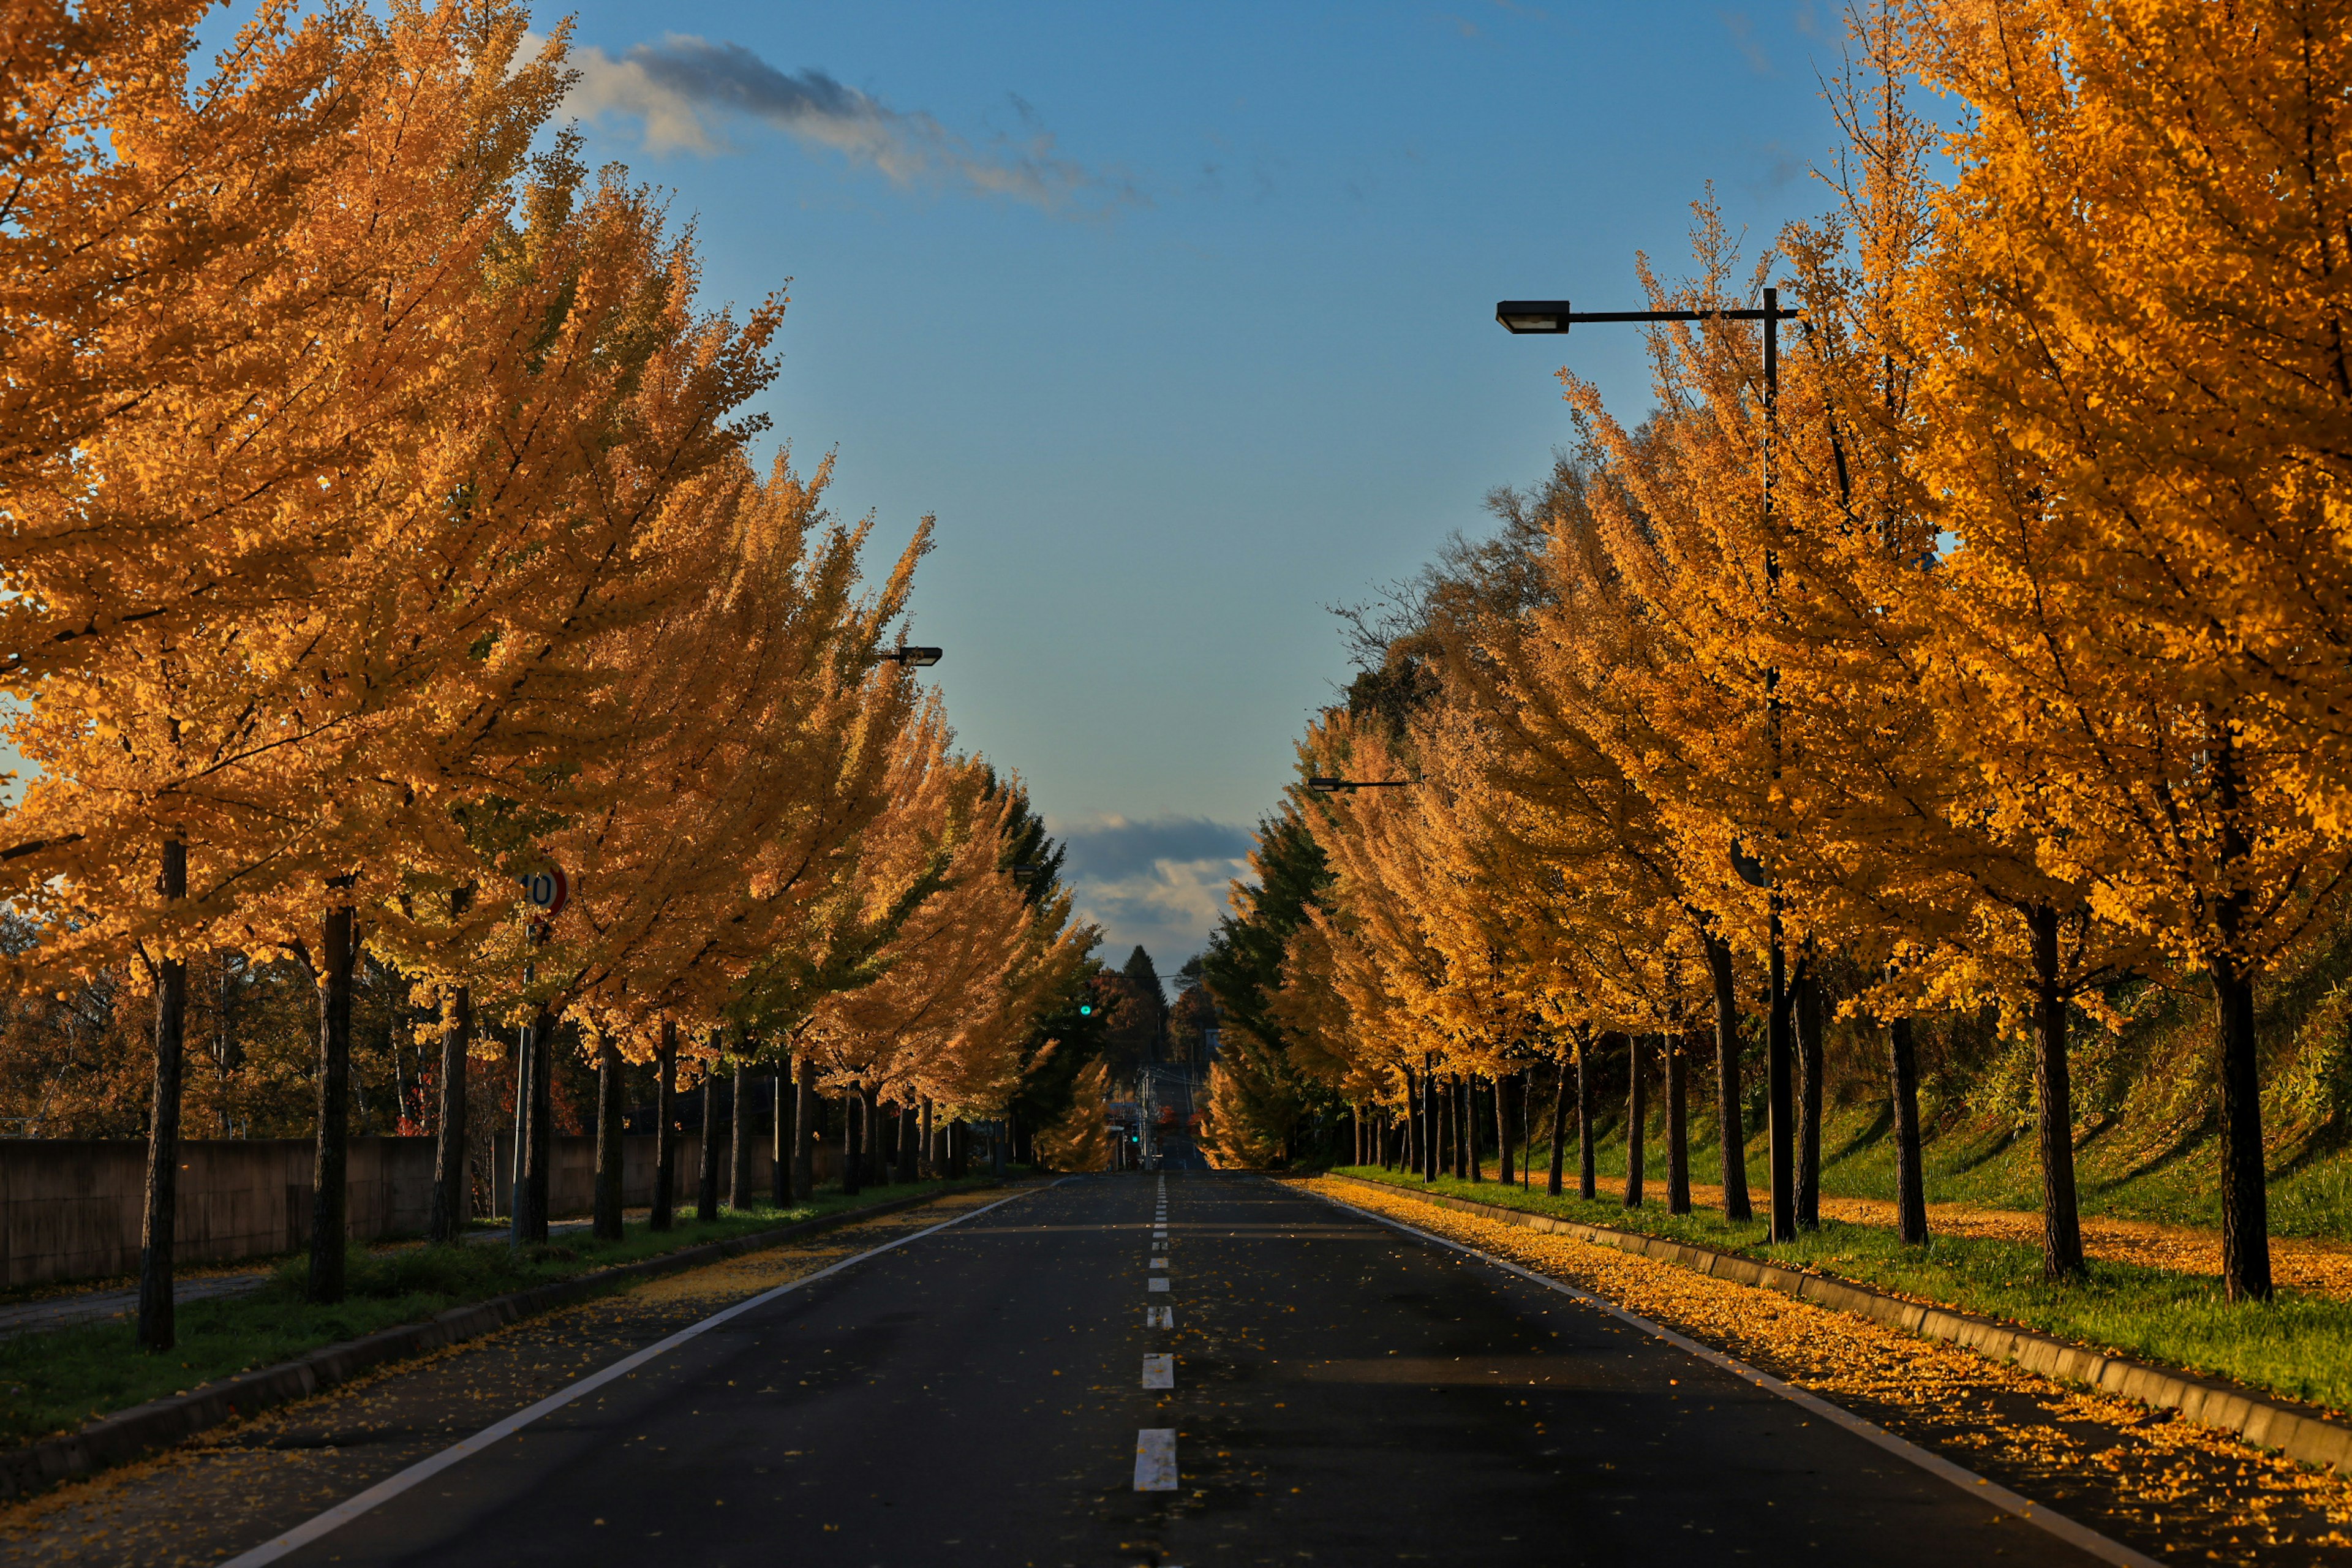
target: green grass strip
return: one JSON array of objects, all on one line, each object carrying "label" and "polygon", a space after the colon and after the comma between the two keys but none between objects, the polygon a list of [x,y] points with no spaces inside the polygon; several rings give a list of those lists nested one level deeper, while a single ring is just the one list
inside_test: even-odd
[{"label": "green grass strip", "polygon": [[725,1209],[714,1223],[696,1223],[688,1208],[671,1230],[658,1234],[632,1220],[618,1241],[598,1242],[583,1228],[520,1251],[497,1242],[350,1249],[347,1299],[330,1307],[306,1301],[307,1254],[282,1260],[268,1281],[252,1293],[180,1303],[175,1315],[179,1346],[168,1354],[149,1354],[137,1348],[131,1317],[20,1334],[0,1343],[0,1446],[16,1446],[77,1428],[89,1420],[393,1327],[424,1321],[443,1310],[640,1259],[922,1194],[950,1192],[981,1184],[991,1178],[978,1177],[867,1188],[854,1198],[828,1193],[787,1208]]}]

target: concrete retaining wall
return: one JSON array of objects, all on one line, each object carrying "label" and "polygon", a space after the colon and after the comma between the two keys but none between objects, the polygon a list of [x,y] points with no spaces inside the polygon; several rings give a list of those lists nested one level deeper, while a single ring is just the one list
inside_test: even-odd
[{"label": "concrete retaining wall", "polygon": [[[142,1141],[0,1140],[0,1287],[134,1273],[139,1266],[146,1155]],[[176,1255],[184,1262],[218,1261],[281,1253],[307,1245],[310,1227],[314,1147],[309,1139],[184,1142],[178,1182]],[[426,1225],[434,1158],[432,1139],[370,1137],[353,1139],[348,1164],[349,1234],[356,1239],[418,1232]]]},{"label": "concrete retaining wall", "polygon": [[[0,1289],[49,1281],[127,1276],[139,1268],[146,1156],[144,1142],[120,1140],[0,1140]],[[177,1194],[176,1256],[182,1263],[216,1262],[287,1253],[310,1245],[314,1144],[308,1139],[184,1142]],[[423,1233],[428,1221],[436,1151],[430,1137],[353,1138],[347,1166],[349,1236],[356,1241]],[[551,1151],[551,1217],[586,1215],[592,1206],[594,1142],[591,1137],[558,1137]],[[642,1207],[651,1202],[654,1136],[646,1132],[625,1138],[625,1204]],[[698,1135],[682,1135],[677,1170],[678,1203],[692,1208],[698,1156]],[[506,1212],[511,1167],[511,1136],[499,1138],[494,1170],[497,1214]],[[771,1163],[763,1141],[754,1158],[754,1193],[769,1192]],[[831,1180],[838,1170],[838,1148],[818,1148],[817,1179]]]},{"label": "concrete retaining wall", "polygon": [[[593,1136],[561,1136],[551,1139],[550,1218],[592,1213],[595,1141]],[[646,1134],[624,1137],[624,1207],[649,1206],[653,1194],[655,1137]],[[698,1131],[682,1131],[674,1173],[674,1202],[682,1210],[692,1210],[698,1192],[700,1137]],[[493,1214],[509,1214],[513,1151],[510,1132],[496,1138]],[[772,1190],[772,1161],[765,1134],[756,1140],[751,1163],[751,1194],[762,1202]],[[819,1145],[815,1152],[815,1179],[821,1184],[835,1180],[839,1171],[838,1139]],[[730,1194],[730,1149],[721,1146],[719,1173],[719,1201],[725,1205]]]}]

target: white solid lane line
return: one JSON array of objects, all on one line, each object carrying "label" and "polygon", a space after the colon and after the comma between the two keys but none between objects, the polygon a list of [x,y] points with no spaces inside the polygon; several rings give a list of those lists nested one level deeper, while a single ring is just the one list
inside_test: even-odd
[{"label": "white solid lane line", "polygon": [[1176,1456],[1176,1432],[1173,1428],[1140,1429],[1138,1435],[1134,1469],[1134,1489],[1139,1491],[1173,1491],[1179,1489]]},{"label": "white solid lane line", "polygon": [[1173,1389],[1175,1356],[1171,1353],[1153,1353],[1144,1355],[1142,1364],[1142,1387],[1147,1390]]},{"label": "white solid lane line", "polygon": [[2155,1560],[1990,1481],[1930,1450],[1918,1447],[1850,1412],[1583,1289],[1465,1244],[1321,1194],[1313,1194],[1324,1202],[1434,1245],[1481,1260],[1539,1286],[1582,1301],[1630,1325],[1789,1400],[1902,1458],[2117,1568],[2162,1568]]},{"label": "white solid lane line", "polygon": [[712,1329],[835,1273],[1029,1195],[1022,1192],[842,1259],[824,1268],[788,1282],[708,1317],[405,1469],[226,1563],[226,1568],[261,1568],[320,1538],[537,1420],[614,1381]]},{"label": "white solid lane line", "polygon": [[1147,1308],[1147,1328],[1173,1328],[1172,1306],[1154,1306]]}]

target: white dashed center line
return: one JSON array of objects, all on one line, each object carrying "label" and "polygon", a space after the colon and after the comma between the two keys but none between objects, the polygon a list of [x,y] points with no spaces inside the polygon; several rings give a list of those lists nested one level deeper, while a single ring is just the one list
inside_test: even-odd
[{"label": "white dashed center line", "polygon": [[1148,1280],[1148,1290],[1154,1292],[1164,1292],[1169,1290],[1170,1287],[1168,1279],[1164,1277],[1155,1277]]},{"label": "white dashed center line", "polygon": [[1147,1328],[1173,1328],[1172,1306],[1154,1306],[1147,1308]]},{"label": "white dashed center line", "polygon": [[1174,1355],[1170,1353],[1145,1354],[1142,1363],[1142,1387],[1148,1390],[1161,1389],[1172,1389],[1174,1385]]},{"label": "white dashed center line", "polygon": [[1173,1428],[1139,1429],[1137,1443],[1134,1473],[1134,1489],[1140,1491],[1173,1491],[1179,1489],[1176,1456],[1176,1432]]}]

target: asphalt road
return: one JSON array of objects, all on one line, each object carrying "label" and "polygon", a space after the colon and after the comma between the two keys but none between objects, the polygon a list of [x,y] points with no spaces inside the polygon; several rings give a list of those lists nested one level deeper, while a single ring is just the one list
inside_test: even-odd
[{"label": "asphalt road", "polygon": [[[1075,1179],[908,1245],[737,1318],[435,1476],[287,1559],[305,1564],[915,1564],[1564,1563],[2081,1563],[2090,1558],[1790,1404],[1573,1300],[1260,1179],[1177,1172]],[[1152,1432],[1173,1432],[1174,1490],[1138,1490],[1154,1479]],[[1145,1388],[1152,1356],[1171,1356],[1172,1388]],[[1162,1193],[1168,1239],[1152,1238]]]}]

